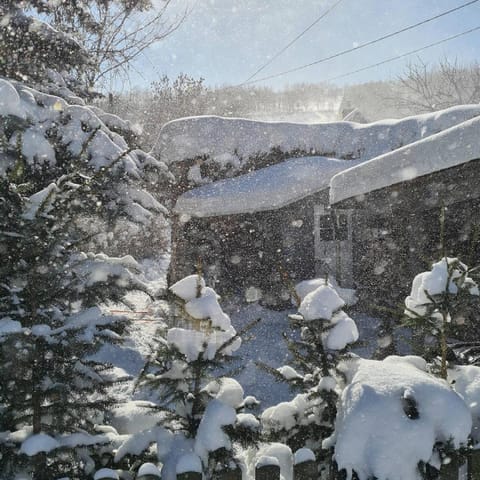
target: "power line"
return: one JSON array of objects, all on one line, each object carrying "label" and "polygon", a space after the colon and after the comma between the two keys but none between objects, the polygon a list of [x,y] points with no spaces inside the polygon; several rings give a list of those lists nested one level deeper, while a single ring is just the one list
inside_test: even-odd
[{"label": "power line", "polygon": [[429,48],[431,48],[471,33],[480,30],[480,26],[471,29],[457,34],[443,39],[439,41],[432,43],[411,51],[395,56],[374,64],[369,65],[347,73],[325,79],[326,82],[332,81],[352,75],[369,69],[377,67],[382,65],[420,52]]},{"label": "power line", "polygon": [[457,11],[478,2],[480,0],[471,0],[456,7],[414,24],[388,34],[382,36],[375,39],[351,48],[336,53],[307,64],[303,65],[255,80],[251,80],[243,83],[242,85],[256,83],[266,80],[272,79],[307,68],[327,61],[361,49],[380,42],[433,21],[437,19]]},{"label": "power line", "polygon": [[292,40],[280,50],[269,60],[256,70],[243,84],[246,84],[256,76],[274,61],[281,55],[305,34],[325,17],[339,4],[344,0],[339,0],[335,3],[328,9],[317,18],[314,21]]}]

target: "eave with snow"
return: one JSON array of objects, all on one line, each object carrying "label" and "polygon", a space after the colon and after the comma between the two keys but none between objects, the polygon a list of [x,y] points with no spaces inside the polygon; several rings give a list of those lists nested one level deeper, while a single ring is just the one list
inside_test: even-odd
[{"label": "eave with snow", "polygon": [[[451,195],[452,189],[458,192],[462,179],[475,180],[475,171],[478,179],[478,165],[476,160],[480,159],[480,144],[478,140],[480,132],[480,116],[466,121],[426,138],[379,156],[336,174],[330,181],[330,205],[353,204],[351,200],[367,204],[366,198],[375,194],[379,197],[382,193],[391,195],[391,204],[399,204],[396,200],[400,195],[402,189],[408,188],[410,200],[413,193],[420,193],[418,208],[430,208],[438,204],[455,203],[461,199]],[[426,191],[417,192],[411,185],[415,182],[433,184],[437,181],[442,181],[445,176],[452,187],[443,189],[437,188],[435,198],[425,197]],[[479,194],[474,187],[467,193],[470,198]],[[470,169],[473,177],[466,174]]]},{"label": "eave with snow", "polygon": [[336,174],[360,162],[323,157],[313,156],[288,159],[278,164],[273,165],[236,177],[219,181],[189,190],[183,194],[177,199],[174,212],[181,215],[204,217],[231,215],[273,210],[277,210],[309,196],[328,189],[331,178]]},{"label": "eave with snow", "polygon": [[412,266],[438,242],[439,207],[448,204],[454,215],[449,224],[464,242],[478,216],[475,198],[480,197],[479,174],[480,143],[476,140],[480,131],[480,106],[461,106],[430,114],[366,124],[343,122],[312,124],[292,124],[213,117],[196,117],[174,121],[164,126],[155,150],[179,178],[174,210],[176,217],[174,232],[178,245],[173,264],[181,275],[192,272],[197,261],[207,259],[205,269],[213,260],[212,278],[221,282],[226,274],[231,284],[255,286],[255,272],[259,270],[266,281],[277,285],[321,274],[333,275],[345,286],[369,284],[370,295],[382,298],[389,270],[397,270],[399,291],[405,288],[403,276],[411,275]]}]

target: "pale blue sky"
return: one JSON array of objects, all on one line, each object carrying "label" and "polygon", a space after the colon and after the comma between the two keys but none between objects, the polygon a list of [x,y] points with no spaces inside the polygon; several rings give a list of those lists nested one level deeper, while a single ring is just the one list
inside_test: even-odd
[{"label": "pale blue sky", "polygon": [[[291,40],[336,0],[176,0],[180,8],[188,5],[192,10],[188,18],[175,33],[146,52],[135,66],[138,71],[131,74],[131,85],[145,87],[162,73],[174,77],[182,72],[197,77],[203,77],[208,85],[238,84],[245,80],[271,56]],[[264,76],[292,68],[368,41],[462,4],[468,0],[343,0],[339,5],[286,52],[258,76]],[[480,25],[480,1],[459,11],[381,43],[307,69],[272,80],[266,81],[265,85],[279,87],[298,82],[318,82],[417,48]],[[467,62],[478,60],[480,49],[480,30],[463,37],[420,53],[422,59],[433,62],[445,56]],[[403,59],[344,79],[338,83],[357,83],[372,80],[393,78],[404,70],[407,60]]]}]

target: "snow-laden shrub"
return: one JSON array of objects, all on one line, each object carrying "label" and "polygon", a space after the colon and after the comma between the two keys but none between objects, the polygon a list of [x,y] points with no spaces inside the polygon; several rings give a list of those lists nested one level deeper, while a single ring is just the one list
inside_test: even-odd
[{"label": "snow-laden shrub", "polygon": [[[98,248],[115,255],[135,252],[144,253],[146,246],[155,244],[156,251],[166,245],[166,208],[162,203],[166,195],[166,188],[173,178],[164,164],[145,152],[130,147],[123,137],[109,129],[105,121],[105,116],[95,109],[83,105],[71,104],[58,96],[43,93],[19,83],[0,78],[0,174],[7,175],[12,180],[27,174],[32,182],[31,194],[35,193],[45,188],[61,176],[71,174],[79,168],[78,161],[82,164],[82,172],[88,176],[96,175],[98,181],[105,184],[96,206],[78,216],[75,221],[85,232],[85,241],[89,240],[90,248]],[[113,181],[107,176],[101,178],[100,173],[108,168],[113,171],[118,181]],[[116,123],[108,116],[108,124],[122,123],[120,119]],[[97,210],[102,210],[102,215],[97,215]]]},{"label": "snow-laden shrub", "polygon": [[342,369],[347,378],[347,387],[342,391],[334,434],[323,442],[324,449],[334,446],[334,457],[340,469],[345,469],[349,479],[355,471],[360,480],[375,478],[385,480],[421,479],[424,467],[428,463],[439,470],[443,460],[441,453],[444,448],[458,448],[467,443],[472,427],[472,419],[469,409],[461,397],[451,389],[448,383],[428,373],[426,361],[419,357],[403,357],[391,356],[382,361],[358,359],[346,361]]}]

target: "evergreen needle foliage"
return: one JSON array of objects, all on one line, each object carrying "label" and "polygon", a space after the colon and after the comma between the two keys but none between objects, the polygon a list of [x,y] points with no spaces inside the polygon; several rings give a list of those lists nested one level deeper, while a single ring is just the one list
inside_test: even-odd
[{"label": "evergreen needle foliage", "polygon": [[438,262],[434,264],[431,271],[422,273],[416,276],[412,284],[411,295],[406,299],[403,325],[412,328],[413,344],[415,353],[425,352],[425,345],[431,346],[427,351],[427,358],[434,361],[439,375],[443,378],[447,378],[448,357],[449,349],[448,345],[449,339],[465,337],[465,331],[472,333],[472,328],[477,316],[480,303],[478,286],[472,277],[477,269],[471,269],[456,258],[444,257]]},{"label": "evergreen needle foliage", "polygon": [[[156,405],[151,410],[162,412],[161,428],[182,439],[182,448],[193,451],[201,459],[204,473],[208,479],[213,475],[213,471],[221,465],[228,468],[235,464],[236,449],[240,446],[244,448],[255,444],[259,438],[258,423],[251,414],[244,417],[238,415],[257,403],[243,398],[243,388],[234,380],[222,375],[222,371],[231,362],[233,352],[238,349],[242,335],[255,326],[259,320],[252,321],[240,333],[234,330],[228,317],[219,309],[215,292],[207,287],[200,276],[193,275],[177,283],[190,282],[190,291],[183,298],[178,294],[177,299],[185,328],[163,328],[158,331],[156,351],[144,368],[139,379],[139,385],[154,393],[157,398]],[[216,305],[205,314],[193,309],[191,301],[201,305]],[[176,465],[175,452],[169,449],[165,461],[173,463],[172,467],[167,466],[166,471]],[[219,318],[223,319],[223,325],[215,325]],[[175,285],[170,289],[175,293]]]},{"label": "evergreen needle foliage", "polygon": [[[299,307],[299,314],[290,316],[292,327],[299,332],[299,336],[290,338],[284,333],[285,340],[292,357],[292,366],[284,366],[274,372],[277,379],[286,381],[298,395],[285,405],[294,412],[292,421],[284,413],[284,406],[280,404],[265,411],[262,417],[264,424],[264,430],[267,440],[285,442],[293,451],[306,446],[312,449],[320,461],[330,459],[330,452],[323,451],[321,441],[332,434],[337,411],[338,389],[337,385],[343,381],[342,375],[337,369],[338,362],[347,356],[349,347],[358,337],[358,332],[354,323],[342,310],[344,303],[330,284],[326,281],[324,285],[311,292],[303,298]],[[347,327],[348,334],[342,334],[339,339],[337,328]]]},{"label": "evergreen needle foliage", "polygon": [[[0,409],[0,452],[3,477],[12,478],[21,471],[37,480],[48,480],[64,477],[86,479],[98,464],[103,445],[110,441],[106,435],[99,434],[96,425],[106,422],[105,414],[115,401],[108,393],[109,386],[123,379],[113,375],[110,366],[96,362],[93,356],[102,345],[119,342],[126,323],[125,318],[112,316],[100,307],[108,302],[119,302],[129,290],[146,288],[135,277],[137,265],[132,257],[117,258],[83,251],[82,247],[95,236],[79,226],[84,219],[112,215],[104,205],[115,197],[111,185],[125,177],[122,153],[104,168],[95,168],[86,152],[88,145],[99,132],[94,128],[77,156],[70,154],[57,143],[57,168],[30,164],[21,152],[22,140],[19,134],[16,149],[2,152],[7,168],[0,177],[0,244],[4,260],[0,266]],[[4,138],[10,134],[4,129]]]}]

